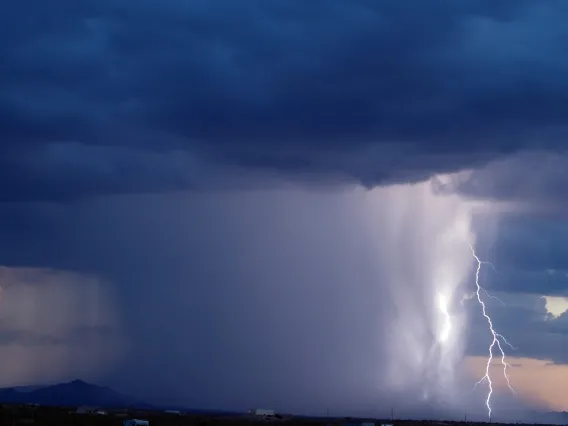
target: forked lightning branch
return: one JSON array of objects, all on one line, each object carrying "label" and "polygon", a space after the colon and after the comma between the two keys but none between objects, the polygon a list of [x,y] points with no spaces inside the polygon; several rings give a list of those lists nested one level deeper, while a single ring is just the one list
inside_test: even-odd
[{"label": "forked lightning branch", "polygon": [[491,419],[492,412],[491,399],[493,392],[493,382],[491,376],[491,366],[493,359],[494,350],[498,350],[498,356],[500,356],[500,363],[503,369],[503,373],[507,384],[510,390],[515,394],[515,390],[511,386],[507,369],[510,365],[506,362],[506,355],[502,345],[505,344],[515,351],[515,349],[507,340],[504,336],[496,332],[491,318],[487,311],[485,303],[483,300],[481,293],[488,293],[479,285],[479,277],[482,264],[488,263],[480,260],[471,244],[469,245],[473,256],[477,263],[476,271],[475,275],[476,293],[477,300],[481,308],[482,314],[487,322],[488,328],[492,336],[492,340],[488,349],[488,356],[485,371],[485,375],[474,385],[474,389],[482,383],[487,382],[488,388],[486,403],[489,419]]}]

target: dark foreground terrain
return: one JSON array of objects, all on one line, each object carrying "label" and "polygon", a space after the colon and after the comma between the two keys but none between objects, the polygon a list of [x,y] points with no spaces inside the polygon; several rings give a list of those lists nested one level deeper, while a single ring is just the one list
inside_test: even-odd
[{"label": "dark foreground terrain", "polygon": [[[75,380],[71,382],[45,386],[10,388],[0,388],[0,426],[122,426],[124,420],[131,419],[149,420],[151,426],[182,426],[251,425],[284,423],[288,425],[357,426],[379,426],[383,425],[402,426],[490,426],[486,423],[434,421],[387,420],[344,418],[311,418],[281,415],[265,418],[251,415],[221,412],[208,412],[183,409],[169,414],[163,409],[117,392],[110,388],[87,383],[81,380]],[[566,423],[566,413],[552,413],[553,418],[541,412],[536,418],[543,423]],[[500,424],[495,422],[491,426]]]},{"label": "dark foreground terrain", "polygon": [[75,407],[52,407],[3,404],[0,409],[0,426],[21,426],[26,425],[49,426],[122,426],[123,420],[134,418],[148,420],[151,426],[179,426],[250,425],[270,423],[283,423],[287,425],[364,426],[363,422],[373,422],[377,426],[384,424],[396,426],[475,426],[488,425],[485,423],[443,422],[427,421],[391,420],[340,419],[329,419],[301,418],[290,416],[279,416],[271,418],[258,418],[247,415],[233,415],[229,416],[215,415],[208,416],[195,414],[171,414],[160,411],[122,410],[109,410],[101,414],[78,414]]}]

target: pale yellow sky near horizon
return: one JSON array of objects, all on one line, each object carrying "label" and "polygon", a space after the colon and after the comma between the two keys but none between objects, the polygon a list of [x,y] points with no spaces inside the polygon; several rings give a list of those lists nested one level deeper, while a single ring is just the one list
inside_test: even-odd
[{"label": "pale yellow sky near horizon", "polygon": [[[508,371],[511,384],[521,399],[538,408],[545,408],[556,411],[568,411],[568,393],[566,389],[568,382],[568,365],[562,364],[555,364],[549,360],[541,360],[530,358],[522,358],[508,357],[508,361],[511,366]],[[468,356],[465,360],[466,369],[475,377],[481,378],[485,373],[485,369],[487,358],[476,356]],[[507,385],[502,372],[502,367],[498,360],[494,360],[491,367],[494,389],[505,390]]]},{"label": "pale yellow sky near horizon", "polygon": [[564,297],[552,296],[542,296],[545,300],[545,307],[548,313],[552,315],[553,318],[557,318],[568,310],[568,298]]}]

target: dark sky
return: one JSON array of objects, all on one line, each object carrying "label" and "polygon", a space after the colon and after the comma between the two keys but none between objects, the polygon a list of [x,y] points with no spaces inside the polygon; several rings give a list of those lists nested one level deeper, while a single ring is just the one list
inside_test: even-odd
[{"label": "dark sky", "polygon": [[[139,0],[23,0],[3,6],[0,16],[0,250],[0,363],[7,368],[0,385],[43,383],[79,377],[108,385],[153,402],[176,403],[197,407],[246,408],[260,406],[298,412],[389,410],[394,398],[399,410],[439,412],[437,397],[448,394],[444,378],[452,377],[460,391],[471,385],[460,360],[487,354],[488,334],[474,299],[459,300],[474,290],[472,260],[463,226],[468,227],[480,257],[496,265],[482,270],[483,285],[507,305],[487,299],[496,325],[516,346],[515,357],[565,364],[568,327],[568,268],[567,172],[568,73],[568,4],[563,0],[442,1],[340,0]],[[451,312],[461,336],[446,353],[419,358],[431,342],[440,266],[452,278]],[[503,397],[502,407],[568,409],[568,401],[554,403],[541,396]],[[462,397],[451,407],[463,407]]]}]

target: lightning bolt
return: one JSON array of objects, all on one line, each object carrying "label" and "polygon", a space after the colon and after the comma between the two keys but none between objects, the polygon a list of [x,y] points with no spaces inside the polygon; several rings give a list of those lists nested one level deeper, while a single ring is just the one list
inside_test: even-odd
[{"label": "lightning bolt", "polygon": [[481,288],[481,289],[488,298],[496,300],[503,306],[506,306],[506,304],[499,298],[495,296],[490,294],[488,291],[483,288]]},{"label": "lightning bolt", "polygon": [[492,340],[488,350],[489,353],[486,365],[485,374],[479,381],[475,383],[473,390],[486,380],[488,384],[488,392],[486,400],[486,406],[488,410],[489,421],[491,418],[492,411],[491,404],[491,399],[493,391],[493,384],[490,373],[490,368],[493,358],[493,352],[496,345],[501,356],[501,363],[503,367],[503,373],[510,390],[516,395],[516,391],[511,386],[507,370],[510,366],[506,360],[506,355],[503,349],[502,342],[514,350],[515,349],[507,340],[504,336],[495,331],[491,318],[487,312],[485,304],[480,293],[485,293],[488,297],[492,297],[479,285],[479,276],[482,265],[490,263],[481,261],[476,254],[473,245],[469,244],[473,256],[477,263],[475,278],[477,301],[481,307],[482,313],[487,322],[489,330],[492,335]]}]

